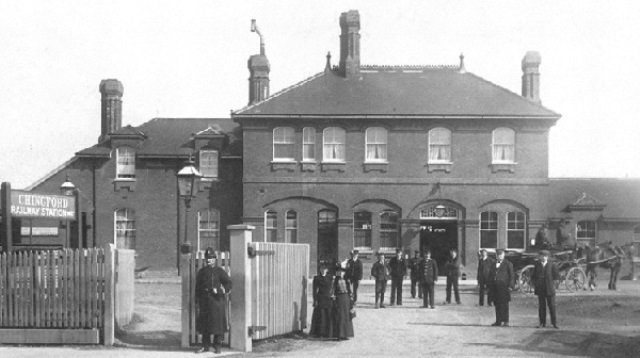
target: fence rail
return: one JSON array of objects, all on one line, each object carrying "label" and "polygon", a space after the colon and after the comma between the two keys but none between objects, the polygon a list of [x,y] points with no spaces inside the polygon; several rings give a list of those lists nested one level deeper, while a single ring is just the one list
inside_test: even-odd
[{"label": "fence rail", "polygon": [[104,321],[105,275],[105,255],[103,249],[71,249],[4,253],[0,255],[0,328],[102,328]]}]

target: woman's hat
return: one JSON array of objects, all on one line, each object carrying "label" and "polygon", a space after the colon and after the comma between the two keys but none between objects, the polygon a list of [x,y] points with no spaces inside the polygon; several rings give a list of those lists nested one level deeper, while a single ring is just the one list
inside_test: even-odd
[{"label": "woman's hat", "polygon": [[217,259],[217,255],[213,248],[210,247],[205,250],[205,259]]}]

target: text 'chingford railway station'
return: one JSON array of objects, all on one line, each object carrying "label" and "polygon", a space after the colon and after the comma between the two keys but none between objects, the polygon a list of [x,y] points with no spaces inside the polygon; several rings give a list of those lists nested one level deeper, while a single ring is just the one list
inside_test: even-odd
[{"label": "text 'chingford railway station'", "polygon": [[60,196],[54,195],[42,195],[16,191],[12,191],[11,196],[11,215],[18,217],[44,218],[70,220],[75,220],[76,213],[75,210],[76,206],[75,197]]}]

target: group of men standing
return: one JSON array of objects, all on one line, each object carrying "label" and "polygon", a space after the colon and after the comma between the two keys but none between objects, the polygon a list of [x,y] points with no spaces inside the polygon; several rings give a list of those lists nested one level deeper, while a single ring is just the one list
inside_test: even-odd
[{"label": "group of men standing", "polygon": [[[411,297],[424,299],[422,308],[435,309],[434,287],[438,279],[438,267],[429,250],[427,250],[422,258],[419,251],[415,250],[415,258],[405,259],[398,248],[395,256],[386,263],[384,253],[378,253],[378,260],[372,265],[371,274],[375,281],[375,308],[385,308],[384,297],[388,280],[391,280],[390,306],[402,305],[402,284],[408,268],[410,269],[411,287]],[[487,250],[482,249],[478,265],[477,276],[479,291],[479,306],[484,306],[486,295],[488,306],[495,306],[496,321],[491,325],[496,326],[509,326],[509,304],[511,300],[511,291],[515,288],[516,277],[512,263],[505,259],[505,250],[496,249],[496,259],[489,257]],[[539,261],[535,267],[532,279],[539,302],[539,328],[546,326],[546,311],[548,307],[552,326],[557,329],[555,294],[555,281],[560,279],[557,267],[548,261],[550,254],[548,250],[541,250]],[[462,266],[456,250],[451,250],[449,258],[445,266],[447,280],[446,289],[446,304],[450,304],[453,292],[456,303],[461,305],[458,283]],[[355,303],[357,299],[358,285],[363,276],[362,264],[358,258],[359,252],[354,249],[347,263],[346,280]]]}]

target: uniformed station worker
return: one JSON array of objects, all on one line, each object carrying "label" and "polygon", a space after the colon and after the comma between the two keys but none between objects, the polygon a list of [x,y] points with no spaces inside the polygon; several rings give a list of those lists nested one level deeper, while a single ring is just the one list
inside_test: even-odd
[{"label": "uniformed station worker", "polygon": [[202,334],[202,347],[195,352],[199,353],[210,350],[211,336],[214,335],[213,347],[215,353],[221,353],[220,347],[224,334],[228,329],[226,311],[225,293],[230,292],[232,285],[231,280],[226,271],[217,265],[217,256],[215,252],[212,248],[206,248],[205,255],[206,265],[198,271],[196,278],[195,297],[200,310],[196,321],[196,331]]}]

